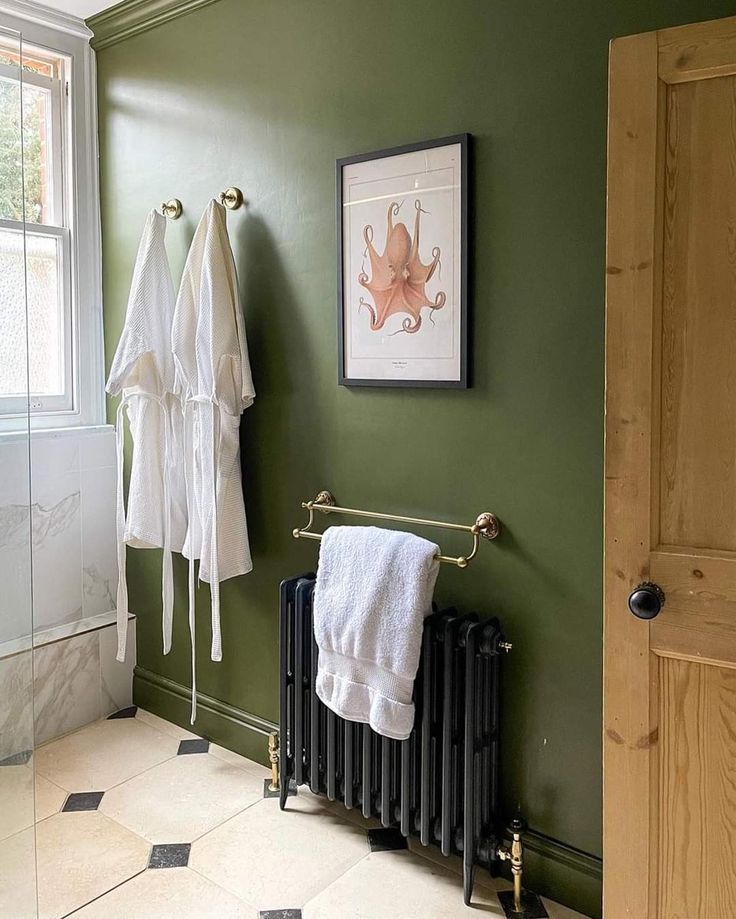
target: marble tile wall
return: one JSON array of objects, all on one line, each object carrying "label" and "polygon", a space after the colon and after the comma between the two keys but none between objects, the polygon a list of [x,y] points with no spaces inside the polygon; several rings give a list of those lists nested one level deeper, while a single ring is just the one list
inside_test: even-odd
[{"label": "marble tile wall", "polygon": [[[32,748],[132,704],[132,679],[135,662],[135,619],[128,622],[128,654],[125,663],[116,662],[117,634],[114,624],[38,647],[33,651],[24,651],[0,660],[0,763],[10,757],[17,757]],[[31,727],[35,718],[35,732]],[[34,656],[31,670],[31,652]]]},{"label": "marble tile wall", "polygon": [[21,441],[0,441],[0,584],[0,644],[9,639],[14,639],[29,633],[31,620],[31,568],[29,455],[27,442]]},{"label": "marble tile wall", "polygon": [[[11,758],[19,758],[33,748],[33,678],[31,653],[27,651],[0,660],[0,763]],[[21,762],[20,758],[12,761]]]},{"label": "marble tile wall", "polygon": [[[98,428],[33,433],[29,446],[27,438],[0,437],[0,760],[19,755],[38,745],[131,704],[135,650],[134,621],[129,622],[128,661],[122,665],[115,661],[116,634],[113,626],[117,572],[115,530],[116,457],[114,429]],[[35,638],[35,651],[30,651],[31,630]]]},{"label": "marble tile wall", "polygon": [[34,433],[31,439],[29,484],[27,442],[0,439],[0,580],[0,644],[29,634],[31,621],[30,590],[31,576],[33,584],[33,628],[36,633],[67,623],[114,610],[117,573],[115,538],[115,501],[116,469],[114,429],[108,428],[88,430]]},{"label": "marble tile wall", "polygon": [[100,665],[99,632],[91,632],[34,649],[34,683],[35,743],[39,745],[100,717]]}]

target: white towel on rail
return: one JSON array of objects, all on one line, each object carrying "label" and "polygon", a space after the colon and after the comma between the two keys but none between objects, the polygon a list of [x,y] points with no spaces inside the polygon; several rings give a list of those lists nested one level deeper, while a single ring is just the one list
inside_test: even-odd
[{"label": "white towel on rail", "polygon": [[346,720],[368,723],[378,734],[403,741],[410,735],[414,721],[413,687],[419,662],[424,618],[431,612],[432,597],[439,567],[438,546],[413,534],[373,527],[351,526],[332,526],[322,536],[313,604],[314,632],[319,651],[316,692],[326,705]]}]

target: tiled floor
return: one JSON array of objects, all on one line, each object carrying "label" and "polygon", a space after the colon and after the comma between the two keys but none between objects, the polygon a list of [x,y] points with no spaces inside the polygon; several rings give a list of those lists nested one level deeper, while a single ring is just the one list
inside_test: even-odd
[{"label": "tiled floor", "polygon": [[[421,845],[385,850],[374,835],[372,852],[367,830],[375,825],[301,788],[282,813],[275,798],[264,798],[265,768],[216,745],[197,740],[194,735],[147,712],[132,710],[90,725],[38,749],[34,758],[37,808],[36,843],[40,919],[308,919],[441,919],[474,915],[463,903],[457,860],[423,856]],[[23,790],[34,782],[31,764],[4,767],[0,791],[0,811],[3,815],[0,838],[0,918],[25,919],[35,916],[32,819]],[[480,877],[475,885],[474,912],[502,917],[492,879]],[[583,919],[576,913],[547,901],[550,919]]]}]

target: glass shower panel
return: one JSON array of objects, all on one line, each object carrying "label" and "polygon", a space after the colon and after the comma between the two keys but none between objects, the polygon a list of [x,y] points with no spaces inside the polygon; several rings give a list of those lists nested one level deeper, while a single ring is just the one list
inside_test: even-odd
[{"label": "glass shower panel", "polygon": [[31,514],[29,384],[26,235],[25,228],[28,204],[24,188],[24,165],[30,153],[23,130],[23,76],[21,35],[0,26],[0,425],[0,633],[0,916],[16,919],[34,919],[38,916],[37,899],[35,834],[34,719],[32,565],[33,524]]}]

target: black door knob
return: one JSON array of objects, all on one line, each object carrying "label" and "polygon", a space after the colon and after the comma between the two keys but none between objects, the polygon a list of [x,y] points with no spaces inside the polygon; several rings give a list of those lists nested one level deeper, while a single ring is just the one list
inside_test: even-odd
[{"label": "black door knob", "polygon": [[657,584],[650,582],[643,582],[634,589],[628,598],[628,605],[631,612],[640,619],[649,620],[655,618],[660,612],[665,602],[665,594]]}]

